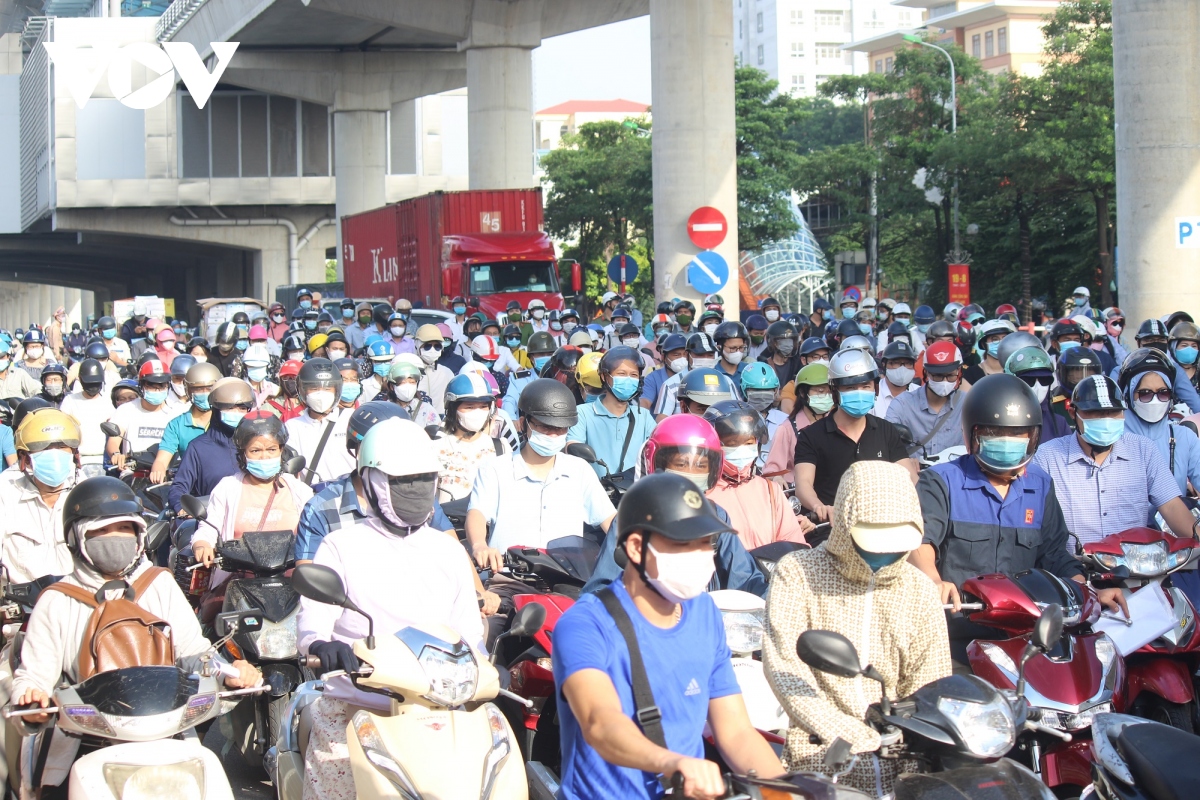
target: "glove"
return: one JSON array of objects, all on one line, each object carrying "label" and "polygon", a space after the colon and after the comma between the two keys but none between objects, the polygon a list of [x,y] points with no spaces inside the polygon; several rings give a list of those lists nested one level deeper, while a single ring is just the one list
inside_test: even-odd
[{"label": "glove", "polygon": [[320,674],[323,674],[339,670],[347,672],[355,672],[361,664],[349,644],[338,641],[316,641],[309,646],[309,654],[318,657],[321,662]]}]

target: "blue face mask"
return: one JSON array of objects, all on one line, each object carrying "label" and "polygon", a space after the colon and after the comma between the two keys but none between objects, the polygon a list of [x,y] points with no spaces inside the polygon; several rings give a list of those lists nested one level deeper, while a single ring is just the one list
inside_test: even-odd
[{"label": "blue face mask", "polygon": [[917,326],[918,330],[922,333],[927,333],[932,324],[918,324]]},{"label": "blue face mask", "polygon": [[1014,469],[1026,459],[1027,455],[1029,442],[1028,438],[1010,437],[994,437],[980,440],[978,457],[985,465],[993,469],[1004,470]]},{"label": "blue face mask", "polygon": [[117,332],[116,329],[107,329],[101,332],[104,339],[109,340],[115,338]]},{"label": "blue face mask", "polygon": [[166,401],[168,393],[167,390],[147,391],[149,390],[143,392],[143,399],[151,405],[158,406],[162,404]]},{"label": "blue face mask", "polygon": [[843,318],[848,319],[853,319],[857,313],[857,308],[852,306],[844,307],[841,310]]},{"label": "blue face mask", "polygon": [[74,470],[74,461],[73,454],[67,451],[56,449],[50,449],[30,454],[34,477],[45,486],[53,488],[63,485]]},{"label": "blue face mask", "polygon": [[247,378],[252,382],[260,382],[265,379],[267,372],[267,368],[265,367],[247,368]]},{"label": "blue face mask", "polygon": [[344,383],[340,395],[341,402],[346,403],[352,403],[358,398],[362,391],[361,383]]},{"label": "blue face mask", "polygon": [[354,315],[354,312],[352,308],[344,308],[342,311],[342,319],[352,319]]},{"label": "blue face mask", "polygon": [[311,331],[316,329],[317,325],[316,320],[305,320],[304,325],[305,329]]},{"label": "blue face mask", "polygon": [[550,361],[550,356],[541,356],[533,358],[533,366],[536,373],[540,374],[544,368]]},{"label": "blue face mask", "polygon": [[244,339],[239,339],[235,344],[235,348],[240,351],[246,351],[249,345],[249,341]]},{"label": "blue face mask", "polygon": [[585,397],[585,404],[589,403],[593,403],[597,401],[601,395],[597,394],[587,394]]},{"label": "blue face mask", "polygon": [[1075,341],[1062,341],[1058,343],[1058,347],[1059,355],[1069,350],[1080,346],[1080,343]]},{"label": "blue face mask", "polygon": [[908,553],[904,552],[892,553],[874,553],[863,550],[855,542],[854,547],[858,554],[873,572],[877,572],[881,569],[902,559],[907,557]]},{"label": "blue face mask", "polygon": [[457,315],[461,315],[465,314],[466,310],[466,306],[457,305],[453,307],[453,312]]},{"label": "blue face mask", "polygon": [[387,377],[390,371],[391,364],[387,362],[376,362],[373,366],[373,371],[375,375],[382,377]]},{"label": "blue face mask", "polygon": [[509,338],[505,340],[508,347],[514,349],[520,347],[521,342],[520,338]]},{"label": "blue face mask", "polygon": [[193,394],[191,401],[195,407],[203,411],[207,411],[210,410],[209,393],[202,393],[198,394]]},{"label": "blue face mask", "polygon": [[1087,301],[1087,298],[1077,297],[1073,297],[1073,302],[1075,307],[1081,307],[1085,305]]},{"label": "blue face mask", "polygon": [[640,379],[626,376],[614,376],[612,380],[611,392],[620,402],[627,402],[636,394]]},{"label": "blue face mask", "polygon": [[1195,364],[1200,351],[1192,347],[1177,347],[1174,352],[1175,357],[1178,362],[1183,365],[1188,366]]},{"label": "blue face mask", "polygon": [[987,354],[994,359],[998,358],[998,352],[1001,341],[995,341],[991,342],[987,345]]},{"label": "blue face mask", "polygon": [[872,332],[872,325],[865,323],[859,323],[858,326],[862,334],[869,336]]},{"label": "blue face mask", "polygon": [[273,478],[279,474],[281,470],[281,457],[267,459],[246,459],[246,471],[251,475],[262,480],[268,480]]},{"label": "blue face mask", "polygon": [[1083,426],[1082,437],[1087,443],[1100,447],[1109,447],[1116,443],[1124,431],[1124,418],[1101,418],[1092,420],[1085,419],[1081,420]]},{"label": "blue face mask", "polygon": [[849,415],[856,418],[864,416],[873,409],[876,399],[874,392],[870,390],[854,390],[840,393],[839,400],[841,409]]},{"label": "blue face mask", "polygon": [[306,310],[312,307],[312,300],[301,300],[299,303],[299,307]]},{"label": "blue face mask", "polygon": [[822,320],[829,321],[833,320],[834,316],[832,309],[825,309],[822,313]]},{"label": "blue face mask", "polygon": [[230,411],[221,411],[220,415],[222,423],[227,426],[235,429],[244,417],[247,412],[239,410],[232,410]]}]

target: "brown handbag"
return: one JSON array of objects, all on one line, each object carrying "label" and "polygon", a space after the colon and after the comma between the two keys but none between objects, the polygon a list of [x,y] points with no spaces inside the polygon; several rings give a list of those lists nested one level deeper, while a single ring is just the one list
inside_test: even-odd
[{"label": "brown handbag", "polygon": [[150,568],[131,584],[131,596],[99,602],[95,594],[79,586],[56,583],[45,591],[58,591],[94,608],[84,635],[78,659],[78,677],[81,682],[98,673],[123,668],[141,666],[173,666],[175,662],[172,636],[169,624],[141,608],[136,602],[158,576],[169,571],[162,568]]}]

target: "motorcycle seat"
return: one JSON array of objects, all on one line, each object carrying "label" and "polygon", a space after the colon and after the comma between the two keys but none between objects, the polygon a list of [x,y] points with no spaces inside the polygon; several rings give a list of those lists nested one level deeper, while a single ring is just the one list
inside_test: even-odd
[{"label": "motorcycle seat", "polygon": [[1144,789],[1153,800],[1185,800],[1195,797],[1197,788],[1200,784],[1200,738],[1173,727],[1152,723],[1126,725],[1117,737],[1117,747],[1128,766],[1136,784]]}]

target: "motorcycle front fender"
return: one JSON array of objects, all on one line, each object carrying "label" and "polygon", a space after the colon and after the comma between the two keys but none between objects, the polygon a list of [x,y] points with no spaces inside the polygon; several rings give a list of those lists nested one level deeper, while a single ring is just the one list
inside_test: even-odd
[{"label": "motorcycle front fender", "polygon": [[[1045,783],[1052,788],[1063,786],[1071,786],[1084,787],[1090,784],[1092,766],[1094,759],[1090,739],[1077,739],[1070,742],[1060,742],[1047,746],[1042,755],[1041,764],[1042,776]],[[1074,735],[1085,734],[1087,730],[1078,732]]]},{"label": "motorcycle front fender", "polygon": [[219,757],[195,741],[165,739],[149,742],[135,742],[118,744],[102,748],[78,759],[72,767],[69,780],[69,797],[84,800],[119,800],[119,795],[113,792],[105,778],[104,771],[105,764],[137,765],[155,768],[154,784],[163,797],[196,796],[200,788],[195,786],[191,770],[195,767],[180,767],[178,771],[164,775],[163,768],[171,765],[194,764],[199,760],[202,771],[203,800],[233,800],[233,794]]},{"label": "motorcycle front fender", "polygon": [[1148,657],[1138,659],[1127,664],[1129,695],[1127,699],[1127,707],[1131,705],[1142,692],[1150,692],[1172,703],[1183,704],[1193,701],[1195,695],[1187,664],[1182,659],[1175,657]]}]

